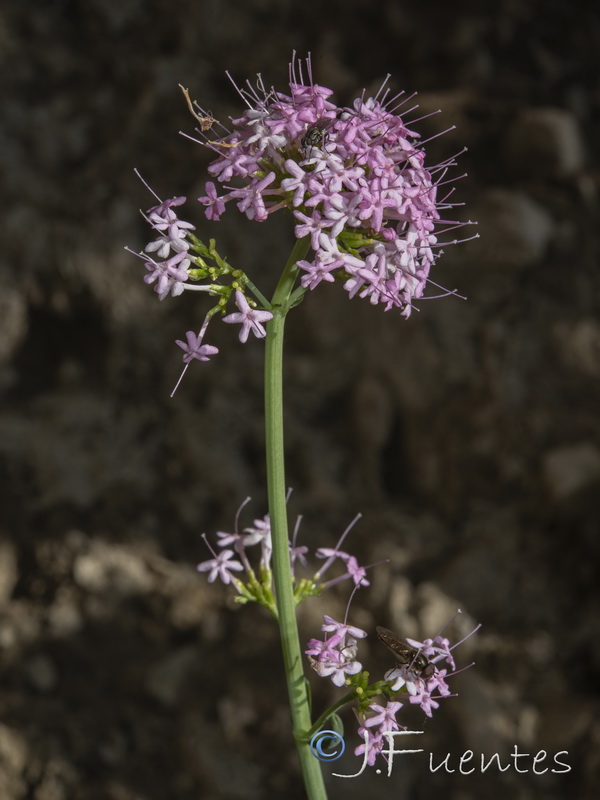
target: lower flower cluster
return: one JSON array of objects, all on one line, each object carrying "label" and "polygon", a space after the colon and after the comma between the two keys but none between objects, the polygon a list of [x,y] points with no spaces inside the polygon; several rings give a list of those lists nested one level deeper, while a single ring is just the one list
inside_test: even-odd
[{"label": "lower flower cluster", "polygon": [[[463,642],[450,646],[449,640],[441,635],[421,642],[411,639],[401,641],[405,647],[398,658],[402,663],[385,673],[383,681],[369,683],[369,673],[362,670],[362,664],[357,660],[358,640],[367,637],[367,633],[358,627],[338,622],[325,614],[322,630],[325,634],[324,640],[310,639],[305,650],[311,666],[320,677],[329,677],[337,687],[346,686],[354,690],[355,714],[359,724],[358,733],[364,742],[355,749],[355,755],[366,755],[367,763],[371,766],[388,745],[386,733],[408,729],[396,718],[405,705],[418,705],[429,718],[439,706],[439,699],[450,696],[451,692],[446,679],[457,672],[452,650]],[[478,630],[478,625],[466,639]]]}]

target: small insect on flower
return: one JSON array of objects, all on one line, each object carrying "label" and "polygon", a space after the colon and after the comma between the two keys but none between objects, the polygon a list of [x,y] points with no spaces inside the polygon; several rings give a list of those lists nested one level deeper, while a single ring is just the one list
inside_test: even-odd
[{"label": "small insect on flower", "polygon": [[189,90],[185,88],[179,83],[179,87],[182,91],[186,100],[189,109],[191,113],[200,124],[200,130],[203,132],[209,131],[214,124],[218,122],[212,115],[212,112],[208,111],[206,116],[199,115],[195,110],[189,94]]},{"label": "small insect on flower", "polygon": [[323,147],[326,143],[328,139],[328,130],[335,120],[329,119],[323,119],[318,121],[307,129],[300,141],[300,150],[304,155],[308,156],[310,149],[314,147]]},{"label": "small insect on flower", "polygon": [[378,637],[388,648],[393,653],[397,660],[401,665],[406,666],[420,677],[426,680],[434,675],[437,670],[436,666],[427,659],[420,651],[385,627],[377,626],[376,631]]},{"label": "small insect on flower", "polygon": [[[212,112],[208,111],[205,116],[199,115],[196,111],[189,95],[189,90],[179,84],[179,87],[184,95],[189,109],[191,113],[200,125],[200,131],[204,133],[210,130],[215,123],[219,124],[218,120],[212,116]],[[232,148],[236,147],[241,143],[237,142],[229,143],[218,141],[208,140],[208,144],[226,148]]]}]

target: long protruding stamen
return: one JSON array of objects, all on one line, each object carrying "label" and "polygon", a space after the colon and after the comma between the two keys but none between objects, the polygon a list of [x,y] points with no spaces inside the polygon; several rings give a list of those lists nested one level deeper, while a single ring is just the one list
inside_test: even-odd
[{"label": "long protruding stamen", "polygon": [[[417,92],[413,92],[405,97],[402,102],[397,104],[393,107],[386,109],[390,114],[395,114],[398,110],[400,108],[415,97],[417,96]],[[403,113],[406,114],[419,107],[418,104]],[[402,96],[405,92],[401,92],[397,97]],[[389,102],[394,102],[395,98],[394,98]]]},{"label": "long protruding stamen", "polygon": [[406,124],[409,126],[412,126],[424,120],[442,113],[442,109],[437,109],[419,117],[414,119],[406,120]]},{"label": "long protruding stamen", "polygon": [[[183,131],[179,131],[180,135],[190,140],[199,145],[206,147],[219,155],[222,155],[222,152],[217,145],[204,134],[206,141],[203,141],[191,136]],[[223,147],[235,147],[237,144],[229,143],[221,143],[220,146]]]},{"label": "long protruding stamen", "polygon": [[[453,296],[466,301],[467,297],[459,294],[457,290],[448,290],[440,286],[439,288],[442,290],[440,294],[434,295],[423,296],[418,300],[422,301],[426,301],[436,299],[445,298],[443,297]],[[437,286],[439,286],[432,281],[427,281],[427,282]]]},{"label": "long protruding stamen", "polygon": [[453,650],[457,647],[463,643],[476,633],[482,626],[480,622],[470,633],[461,640],[453,645],[449,650]]},{"label": "long protruding stamen", "polygon": [[[249,101],[247,92],[239,87],[228,70],[226,70],[225,73],[232,84],[242,99],[245,104],[251,109],[253,108],[253,104]],[[252,89],[252,88],[248,81],[249,88]]]},{"label": "long protruding stamen", "polygon": [[[477,222],[470,220],[466,221],[455,221],[455,223],[449,227],[441,230],[436,230],[436,235],[439,236],[446,234],[446,233],[456,229],[461,228],[467,225],[477,225]],[[435,224],[446,224],[441,220],[437,220]]]},{"label": "long protruding stamen", "polygon": [[462,614],[462,609],[458,608],[452,616],[446,621],[442,627],[438,632],[434,638],[434,641],[438,637],[440,637],[443,633],[456,618],[458,616]]},{"label": "long protruding stamen", "polygon": [[340,547],[349,533],[352,529],[362,517],[362,513],[359,512],[355,517],[349,524],[341,536],[335,548],[338,551]]},{"label": "long protruding stamen", "polygon": [[[441,181],[437,182],[427,189],[426,192],[432,188],[436,188],[436,190],[441,186],[446,185],[451,182],[450,181]],[[466,178],[469,175],[466,173],[464,173],[458,177],[452,178],[452,182]],[[422,192],[419,196],[423,196]]]},{"label": "long protruding stamen", "polygon": [[191,362],[189,362],[185,364],[185,365],[176,383],[174,388],[171,393],[170,396],[172,399],[175,394],[184,377]]},{"label": "long protruding stamen", "polygon": [[[198,334],[198,346],[203,338],[211,318],[211,313],[209,312],[206,316],[202,326]],[[188,369],[191,361],[184,365],[184,367],[175,386],[170,395],[171,399],[173,397],[182,381],[184,376]]]},{"label": "long protruding stamen", "polygon": [[[388,73],[379,88],[375,96],[374,100],[378,103],[380,96],[391,77],[391,73]],[[381,101],[381,105],[385,105],[383,101]]]},{"label": "long protruding stamen", "polygon": [[[361,518],[363,514],[359,513],[356,516],[344,531],[334,549],[335,552],[338,552],[341,545],[348,534],[351,530]],[[315,580],[317,580],[328,568],[335,560],[339,556],[333,555],[327,559],[325,563],[318,571],[315,575]]]},{"label": "long protruding stamen", "polygon": [[460,239],[456,239],[449,241],[444,242],[440,242],[430,245],[432,249],[436,248],[440,248],[452,245],[469,242],[474,240],[480,238],[480,234],[476,233],[469,237],[464,238]]},{"label": "long protruding stamen", "polygon": [[296,521],[292,536],[292,548],[296,548],[296,543],[297,537],[303,517],[302,515],[298,515]]},{"label": "long protruding stamen", "polygon": [[249,495],[240,505],[237,510],[234,519],[234,531],[237,535],[239,532],[239,519],[242,511],[245,506],[251,501],[251,497]]},{"label": "long protruding stamen", "polygon": [[162,201],[160,197],[154,191],[145,180],[137,168],[134,168],[134,172],[139,179],[152,195],[161,203]]},{"label": "long protruding stamen", "polygon": [[311,53],[309,52],[305,60],[309,84],[312,88],[314,86],[313,79],[312,68]]},{"label": "long protruding stamen", "polygon": [[[474,661],[469,664],[459,669],[452,672],[446,673],[445,678],[452,677],[465,671],[475,666],[476,662]],[[455,695],[447,695],[450,696],[457,696]],[[438,698],[436,695],[436,701]]]},{"label": "long protruding stamen", "polygon": [[137,252],[133,250],[127,246],[125,246],[124,249],[131,254],[157,267],[159,266],[155,260],[148,255],[144,253]]},{"label": "long protruding stamen", "polygon": [[348,600],[344,617],[343,624],[346,625],[350,607],[350,605],[354,596],[359,589],[360,588],[360,584],[359,584],[354,587]]},{"label": "long protruding stamen", "polygon": [[460,156],[468,152],[468,148],[464,147],[451,156],[445,159],[434,166],[429,168],[430,175],[431,174],[438,171],[439,169],[454,166],[457,164],[456,159]]},{"label": "long protruding stamen", "polygon": [[[352,576],[350,572],[345,572],[345,573],[329,581],[322,586],[324,591],[328,589],[337,584],[346,580]],[[387,563],[391,560],[387,558],[360,568],[366,572],[367,570],[371,569],[383,563]],[[362,584],[358,583],[357,588]]]},{"label": "long protruding stamen", "polygon": [[456,125],[453,125],[433,135],[427,139],[419,141],[419,148],[426,144],[441,136],[446,134],[456,129]]},{"label": "long protruding stamen", "polygon": [[205,533],[202,533],[201,536],[211,553],[215,559],[218,557],[216,552],[209,542],[207,537]]}]

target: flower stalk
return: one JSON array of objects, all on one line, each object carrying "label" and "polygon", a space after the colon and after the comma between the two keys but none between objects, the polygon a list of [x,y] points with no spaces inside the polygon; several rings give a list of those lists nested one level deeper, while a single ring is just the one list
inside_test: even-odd
[{"label": "flower stalk", "polygon": [[294,590],[290,563],[284,455],[283,396],[282,375],[284,324],[298,270],[296,263],[305,256],[311,242],[307,237],[296,242],[274,293],[271,304],[273,317],[267,324],[265,355],[265,410],[266,456],[269,513],[273,546],[273,572],[284,664],[294,736],[306,789],[309,800],[327,800],[319,761],[312,755],[306,736],[311,727],[311,717],[295,609]]}]

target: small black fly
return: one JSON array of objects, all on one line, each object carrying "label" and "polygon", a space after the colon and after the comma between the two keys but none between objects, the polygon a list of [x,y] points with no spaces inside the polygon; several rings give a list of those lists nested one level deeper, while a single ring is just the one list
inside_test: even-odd
[{"label": "small black fly", "polygon": [[300,150],[303,155],[308,156],[311,148],[315,147],[320,148],[324,148],[329,138],[329,130],[333,125],[341,116],[345,109],[339,109],[334,118],[325,118],[317,121],[307,129],[300,141]]},{"label": "small black fly", "polygon": [[310,149],[314,147],[324,147],[328,139],[328,129],[334,120],[325,119],[317,122],[307,129],[300,142],[300,151],[306,156],[308,156]]}]

